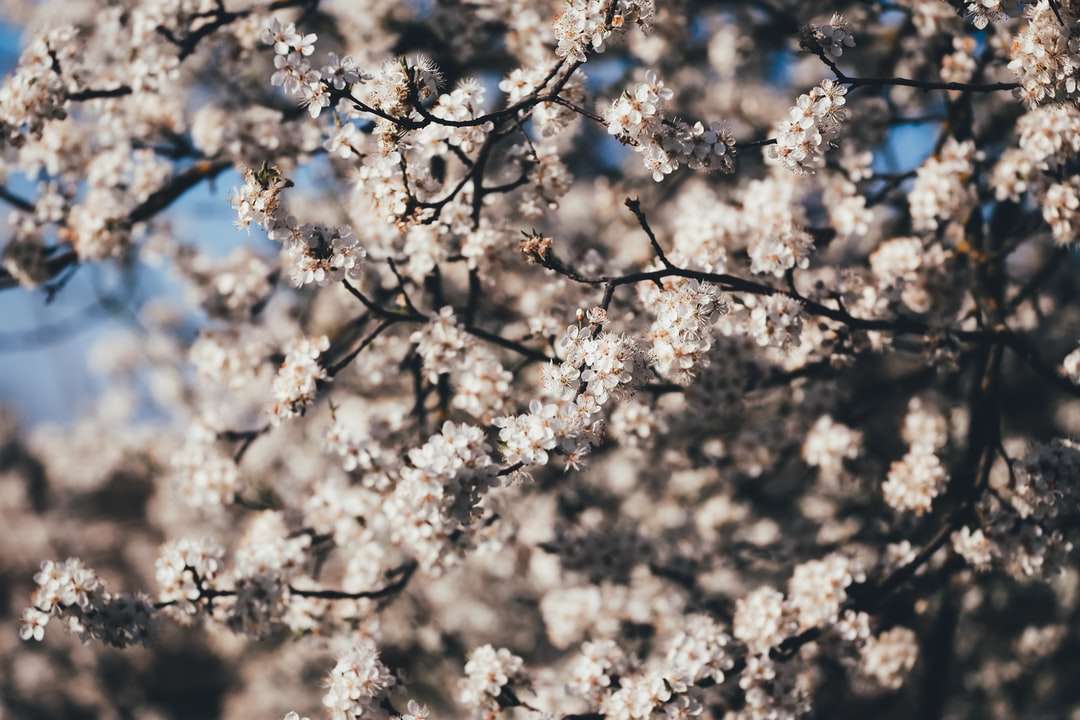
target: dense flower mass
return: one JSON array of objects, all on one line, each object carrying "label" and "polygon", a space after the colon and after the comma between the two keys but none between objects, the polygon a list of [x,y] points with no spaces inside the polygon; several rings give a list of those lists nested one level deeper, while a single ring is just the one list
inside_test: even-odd
[{"label": "dense flower mass", "polygon": [[734,171],[735,141],[730,132],[723,124],[713,123],[707,128],[699,121],[691,125],[684,121],[665,117],[662,106],[673,98],[673,91],[651,70],[646,73],[644,81],[625,91],[609,108],[604,121],[609,132],[641,154],[644,165],[657,183],[684,164],[692,169],[717,170],[730,173]]},{"label": "dense flower mass", "polygon": [[842,127],[848,116],[846,105],[846,88],[835,81],[827,79],[806,94],[800,96],[789,112],[786,120],[778,126],[776,147],[771,152],[772,156],[790,170],[798,174],[813,173],[824,164],[824,153],[841,133]]},{"label": "dense flower mass", "polygon": [[400,0],[6,0],[0,105],[0,202],[8,207],[1,249],[0,517],[6,524],[0,591],[0,718],[149,718],[690,720],[694,718],[1080,718],[1074,659],[1080,643],[1080,311],[1076,310],[1080,214],[1080,0],[894,0],[888,1]]}]

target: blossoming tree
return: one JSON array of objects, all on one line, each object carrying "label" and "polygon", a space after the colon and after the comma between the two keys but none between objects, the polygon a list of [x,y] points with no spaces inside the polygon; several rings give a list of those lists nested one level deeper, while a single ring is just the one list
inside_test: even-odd
[{"label": "blossoming tree", "polygon": [[[1080,0],[709,1],[597,0],[119,0],[105,2],[6,3],[28,42],[0,90],[1,200],[9,206],[0,288],[52,300],[84,265],[114,266],[132,277],[152,258],[187,290],[182,300],[131,307],[133,342],[104,342],[102,403],[61,428],[0,422],[0,509],[6,524],[3,611],[13,628],[2,640],[2,717],[425,718],[435,716],[594,718],[994,717],[1074,717],[1079,575],[1073,549],[1080,511],[1080,355],[1072,247],[1080,232]],[[170,224],[170,207],[192,187],[227,182],[237,227],[225,256],[208,255]],[[897,138],[927,137],[925,154]]]}]

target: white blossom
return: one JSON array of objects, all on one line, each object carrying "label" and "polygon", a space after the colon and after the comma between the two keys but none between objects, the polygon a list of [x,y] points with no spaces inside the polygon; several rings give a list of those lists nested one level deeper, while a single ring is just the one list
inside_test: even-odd
[{"label": "white blossom", "polygon": [[890,689],[897,689],[903,685],[907,675],[913,668],[918,656],[918,646],[915,635],[909,628],[896,627],[869,639],[862,648],[859,667],[861,673],[871,678],[884,687]]},{"label": "white blossom", "polygon": [[901,459],[890,466],[886,480],[881,487],[886,503],[898,511],[913,512],[919,516],[928,512],[934,499],[943,491],[947,478],[947,474],[939,458],[932,451],[916,446]]},{"label": "white blossom", "polygon": [[768,149],[768,155],[796,174],[812,174],[824,164],[824,153],[835,140],[848,117],[846,106],[846,87],[831,80],[824,80],[809,93],[800,96],[788,114],[788,118],[777,127],[777,144]]}]

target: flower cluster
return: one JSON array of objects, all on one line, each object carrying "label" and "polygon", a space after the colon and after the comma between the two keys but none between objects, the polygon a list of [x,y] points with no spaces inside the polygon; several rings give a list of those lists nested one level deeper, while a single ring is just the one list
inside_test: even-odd
[{"label": "flower cluster", "polygon": [[285,214],[280,204],[282,190],[292,185],[275,167],[263,166],[259,171],[247,169],[244,174],[245,185],[234,190],[232,204],[238,215],[237,226],[248,227],[253,221],[263,227],[270,239],[281,242],[289,265],[291,278],[295,286],[300,287],[309,284],[324,285],[346,279],[355,279],[361,275],[366,252],[349,226],[329,227],[317,224],[299,223],[291,216]]},{"label": "flower cluster", "polygon": [[776,145],[767,149],[768,156],[781,164],[793,173],[801,175],[814,173],[824,165],[824,153],[839,135],[849,115],[846,106],[846,87],[832,80],[825,80],[808,93],[800,96],[788,114],[788,118],[777,127]]},{"label": "flower cluster", "polygon": [[274,227],[270,232],[271,238],[283,240],[286,244],[286,251],[289,256],[293,283],[298,287],[313,283],[321,286],[348,278],[354,279],[360,276],[366,252],[359,244],[349,226],[330,227],[304,224],[297,225],[288,218],[285,224]]},{"label": "flower cluster", "polygon": [[452,306],[442,307],[437,316],[411,335],[410,341],[416,345],[417,354],[430,381],[436,383],[440,375],[447,374],[458,368],[464,362],[466,349],[470,344],[470,338],[458,324]]},{"label": "flower cluster", "polygon": [[917,639],[914,632],[905,627],[895,627],[867,640],[860,653],[859,664],[859,672],[874,680],[883,687],[894,690],[900,688],[913,668],[918,657],[918,648]]},{"label": "flower cluster", "polygon": [[1080,384],[1080,346],[1065,356],[1062,362],[1062,367],[1067,377],[1075,384]]},{"label": "flower cluster", "polygon": [[523,677],[524,661],[504,648],[497,649],[490,645],[482,645],[471,652],[464,668],[465,677],[461,684],[459,699],[464,705],[478,711],[497,712],[500,708],[500,697]]},{"label": "flower cluster", "polygon": [[155,577],[159,587],[159,595],[163,602],[184,603],[188,612],[194,613],[195,609],[190,603],[199,599],[210,584],[214,582],[223,568],[224,549],[206,539],[181,539],[168,543],[162,547],[160,554],[155,563]]},{"label": "flower cluster", "polygon": [[487,510],[485,503],[487,494],[496,484],[497,476],[484,431],[478,427],[446,421],[438,433],[431,436],[424,445],[408,450],[407,457],[411,468],[403,469],[383,512],[394,525],[392,536],[395,541],[408,549],[427,571],[437,573],[460,561],[459,551],[467,547],[482,528],[481,522]]},{"label": "flower cluster", "polygon": [[208,380],[226,387],[236,389],[245,386],[254,379],[263,363],[263,354],[260,344],[243,337],[238,337],[222,332],[202,332],[189,349],[189,360],[198,372]]},{"label": "flower cluster", "polygon": [[613,640],[602,640],[582,643],[578,654],[572,662],[568,673],[570,677],[567,689],[573,694],[587,698],[594,706],[599,704],[615,678],[623,676],[628,668],[627,657],[623,650]]},{"label": "flower cluster", "polygon": [[978,29],[984,29],[992,22],[1004,22],[1008,17],[1004,10],[1004,6],[1010,0],[967,0],[966,8],[974,26]]},{"label": "flower cluster", "polygon": [[930,158],[918,169],[914,185],[908,197],[912,221],[916,231],[934,231],[943,219],[954,219],[963,222],[976,203],[976,195],[970,182],[974,169],[974,163],[981,157],[972,141],[960,142],[950,137],[937,155]]},{"label": "flower cluster", "polygon": [[841,609],[847,598],[847,588],[856,582],[865,582],[865,576],[858,562],[842,554],[834,553],[820,560],[814,560],[796,566],[788,586],[788,602],[793,610],[800,630],[837,623],[840,618]]},{"label": "flower cluster", "polygon": [[614,30],[624,27],[629,22],[636,23],[646,30],[655,12],[654,0],[568,0],[563,13],[554,21],[554,32],[557,42],[556,55],[577,62],[585,62],[587,51],[603,52],[608,38]]},{"label": "flower cluster", "polygon": [[741,598],[737,601],[733,623],[734,636],[757,654],[765,654],[794,632],[794,624],[791,619],[789,610],[785,605],[783,593],[766,586],[757,589]]},{"label": "flower cluster", "polygon": [[813,238],[806,231],[791,225],[779,227],[777,233],[769,237],[758,237],[749,247],[752,273],[771,274],[780,278],[788,271],[794,268],[806,269],[809,265],[809,256],[814,246]]},{"label": "flower cluster", "polygon": [[191,505],[210,507],[231,504],[241,486],[239,471],[234,461],[220,446],[217,433],[203,422],[195,422],[190,425],[183,443],[171,456],[170,461],[180,495]]},{"label": "flower cluster", "polygon": [[503,456],[509,464],[544,465],[548,463],[550,453],[558,443],[556,432],[560,427],[558,420],[558,406],[535,399],[529,403],[529,413],[496,418],[494,423],[499,429],[499,436]]},{"label": "flower cluster", "polygon": [[810,29],[810,36],[814,44],[833,60],[838,60],[843,54],[845,49],[849,49],[855,46],[854,37],[850,30],[847,20],[841,14],[833,14],[828,23],[814,26]]},{"label": "flower cluster", "polygon": [[667,684],[681,692],[707,679],[718,684],[724,682],[725,674],[733,668],[735,662],[727,649],[731,639],[719,623],[705,615],[693,614],[686,617],[684,627],[672,640],[665,661],[668,671]]},{"label": "flower cluster", "polygon": [[47,122],[65,118],[67,114],[67,89],[65,80],[58,71],[78,54],[77,29],[71,26],[62,26],[34,40],[21,56],[15,71],[0,87],[0,143],[20,146],[28,139],[40,137]]},{"label": "flower cluster", "polygon": [[361,80],[350,57],[339,59],[331,54],[330,63],[322,72],[311,67],[306,58],[312,55],[317,37],[314,33],[300,34],[293,23],[283,24],[275,18],[264,30],[261,38],[262,42],[273,47],[275,72],[271,78],[271,83],[282,88],[288,95],[298,97],[307,108],[312,118],[318,118],[322,110],[331,104],[331,87],[341,90]]},{"label": "flower cluster", "polygon": [[759,346],[768,347],[786,348],[799,342],[802,329],[802,302],[784,294],[776,293],[763,298],[754,306],[750,313],[749,334]]},{"label": "flower cluster", "polygon": [[928,243],[917,237],[900,237],[883,241],[869,258],[871,272],[878,284],[879,291],[889,301],[898,302],[917,312],[927,312],[936,287],[939,283],[946,282],[945,271],[950,255],[939,243]]},{"label": "flower cluster", "polygon": [[[480,114],[484,107],[484,86],[476,79],[468,79],[461,82],[451,93],[441,95],[432,108],[433,113],[452,122],[465,121],[470,120]],[[491,122],[481,124],[461,126],[455,126],[451,124],[434,124],[425,128],[420,139],[421,143],[436,143],[443,141],[468,153],[475,152],[494,128]]]},{"label": "flower cluster", "polygon": [[[0,349],[21,353],[3,375],[14,391],[0,410],[0,517],[8,528],[2,577],[30,603],[0,602],[24,641],[42,641],[51,622],[72,631],[43,648],[0,640],[1,716],[117,715],[116,677],[125,677],[122,712],[135,718],[177,714],[168,680],[180,661],[194,714],[245,717],[430,720],[422,698],[446,716],[691,720],[725,712],[726,720],[793,719],[873,706],[885,719],[928,705],[962,717],[1069,716],[1068,650],[1074,648],[1080,463],[1080,355],[1068,250],[1080,233],[1079,0],[893,0],[889,3],[656,3],[652,0],[551,0],[488,2],[127,0],[107,3],[6,3],[25,45],[0,87],[0,203],[7,205],[0,283],[14,325],[0,333]],[[917,663],[932,675],[946,660],[957,683],[910,688]],[[155,647],[130,654],[110,650],[150,640]],[[62,348],[61,379],[46,370]]]},{"label": "flower cluster", "polygon": [[1040,0],[1025,7],[1026,21],[1011,41],[1009,69],[1017,76],[1021,86],[1020,95],[1030,107],[1074,97],[1077,92],[1077,76],[1080,72],[1080,65],[1076,64],[1071,33],[1062,30],[1074,26],[1077,19],[1078,5],[1073,1],[1062,2],[1047,0]]},{"label": "flower cluster", "polygon": [[281,192],[292,183],[283,177],[277,167],[263,166],[257,170],[250,168],[245,169],[243,173],[244,185],[234,189],[230,203],[237,214],[237,228],[247,228],[253,222],[266,228],[270,227],[278,213]]},{"label": "flower cluster", "polygon": [[901,460],[892,463],[888,471],[887,478],[881,487],[886,503],[898,511],[909,511],[919,515],[928,512],[933,501],[942,491],[947,481],[947,473],[940,460],[934,453],[918,447],[908,452]]},{"label": "flower cluster", "polygon": [[966,83],[970,81],[977,69],[977,62],[974,56],[976,45],[975,37],[958,37],[953,40],[953,52],[947,55],[942,59],[941,76],[942,80],[946,82]]},{"label": "flower cluster", "polygon": [[727,173],[733,172],[736,151],[734,138],[722,123],[713,123],[707,129],[700,121],[691,125],[684,121],[667,118],[663,111],[663,104],[673,98],[673,91],[665,85],[655,72],[650,70],[646,73],[644,81],[636,85],[633,90],[626,90],[607,110],[605,120],[609,134],[613,135],[642,155],[643,164],[657,183],[684,164],[692,169],[714,170]]},{"label": "flower cluster", "polygon": [[981,529],[972,530],[967,525],[951,534],[950,538],[953,549],[970,565],[977,570],[983,571],[989,568],[994,555],[994,546]]},{"label": "flower cluster", "polygon": [[235,566],[232,572],[234,587],[222,604],[215,604],[215,609],[227,627],[238,633],[256,638],[263,638],[282,627],[289,618],[291,591],[290,581],[300,573],[307,559],[306,553],[311,543],[310,535],[290,536],[285,520],[279,512],[268,511],[257,514],[247,527],[235,552]]},{"label": "flower cluster", "polygon": [[1038,107],[1023,114],[1017,122],[1018,145],[1028,162],[1042,170],[1054,170],[1068,163],[1070,159],[1080,155],[1080,109],[1072,104],[1057,104]]},{"label": "flower cluster", "polygon": [[836,479],[842,474],[845,461],[858,458],[862,449],[863,434],[859,431],[838,422],[828,415],[822,415],[811,427],[802,446],[802,457],[809,466],[816,467],[823,478]]},{"label": "flower cluster", "polygon": [[648,354],[649,360],[662,375],[680,383],[689,383],[694,374],[694,370],[706,357],[712,345],[712,325],[718,315],[726,310],[718,294],[709,286],[693,281],[689,281],[657,293],[654,305],[655,319],[650,328],[649,336],[651,343]]},{"label": "flower cluster", "polygon": [[43,640],[45,628],[54,617],[62,621],[70,633],[85,641],[93,639],[116,647],[124,647],[136,644],[146,644],[151,634],[154,608],[147,597],[142,595],[112,595],[95,573],[75,557],[62,562],[44,561],[34,579],[37,586],[31,599],[31,606],[23,614],[20,635],[25,640]]},{"label": "flower cluster", "polygon": [[475,473],[486,468],[491,464],[488,447],[482,430],[473,426],[461,425],[448,421],[443,426],[440,433],[431,437],[424,446],[409,451],[408,456],[409,460],[414,467],[432,474],[449,478],[459,477],[464,473]]},{"label": "flower cluster", "polygon": [[301,337],[292,341],[285,349],[285,357],[278,370],[273,382],[273,403],[270,408],[271,422],[278,423],[283,420],[303,414],[306,408],[314,399],[320,382],[324,382],[330,379],[326,370],[319,361],[321,355],[330,348],[329,339],[325,336],[314,338]]},{"label": "flower cluster", "polygon": [[491,422],[495,416],[504,410],[506,403],[506,396],[514,375],[506,369],[491,350],[479,344],[474,344],[467,351],[464,357],[456,367],[457,372],[455,382],[457,392],[452,402],[454,407],[484,422]]}]

